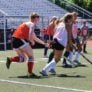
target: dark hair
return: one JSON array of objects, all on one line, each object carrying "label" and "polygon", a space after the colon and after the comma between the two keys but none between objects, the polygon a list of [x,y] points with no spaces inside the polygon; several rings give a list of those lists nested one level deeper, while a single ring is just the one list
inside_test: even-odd
[{"label": "dark hair", "polygon": [[69,20],[73,18],[73,15],[71,13],[67,13],[64,17],[64,22],[67,23],[68,21]]},{"label": "dark hair", "polygon": [[32,13],[30,16],[31,19],[39,18],[39,15],[36,13]]}]

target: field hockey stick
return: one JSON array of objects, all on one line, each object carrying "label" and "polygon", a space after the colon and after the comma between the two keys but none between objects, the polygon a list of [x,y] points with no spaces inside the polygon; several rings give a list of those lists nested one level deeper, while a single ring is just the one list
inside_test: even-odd
[{"label": "field hockey stick", "polygon": [[[91,64],[92,64],[92,61],[87,58],[83,53],[79,52],[82,57]],[[76,47],[73,45],[74,49],[77,51],[78,51]]]},{"label": "field hockey stick", "polygon": [[83,53],[80,53],[82,57],[86,60],[91,64],[92,64],[92,61],[87,58]]}]

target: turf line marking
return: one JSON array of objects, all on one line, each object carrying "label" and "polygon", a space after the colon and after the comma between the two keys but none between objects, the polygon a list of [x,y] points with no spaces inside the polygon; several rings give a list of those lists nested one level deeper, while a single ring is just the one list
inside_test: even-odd
[{"label": "turf line marking", "polygon": [[37,84],[25,82],[22,82],[10,80],[0,79],[0,82],[10,83],[15,84],[25,85],[32,86],[40,87],[49,88],[61,90],[71,91],[78,92],[92,92],[92,91],[84,90],[75,89],[62,87],[57,86],[56,88],[56,86],[44,85]]},{"label": "turf line marking", "polygon": [[[49,59],[47,58],[39,58],[37,59],[36,60],[36,63],[41,62],[49,62],[47,60]],[[81,63],[83,64],[90,65],[90,63],[85,61],[83,62]],[[62,62],[62,57],[61,60],[60,62]],[[40,60],[38,61],[37,62],[38,59]],[[61,65],[62,65],[62,64],[61,63]]]},{"label": "turf line marking", "polygon": [[0,60],[0,63],[6,63],[4,60]]}]

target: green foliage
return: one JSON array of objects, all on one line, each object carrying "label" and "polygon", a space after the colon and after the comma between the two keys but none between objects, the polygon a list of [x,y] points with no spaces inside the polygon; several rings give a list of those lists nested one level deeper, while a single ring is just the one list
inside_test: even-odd
[{"label": "green foliage", "polygon": [[88,8],[86,9],[92,12],[92,0],[86,0],[88,1],[87,6],[86,8]]},{"label": "green foliage", "polygon": [[60,7],[60,0],[55,0],[55,4],[59,5]]},{"label": "green foliage", "polygon": [[[92,12],[92,0],[67,0],[70,2],[74,3],[83,8],[91,12]],[[58,5],[63,7],[64,6],[66,5],[62,3],[62,0],[49,0],[52,2]],[[63,5],[62,6],[62,4],[63,4]]]},{"label": "green foliage", "polygon": [[92,12],[92,0],[68,0],[73,3],[74,3],[83,8],[87,10]]}]

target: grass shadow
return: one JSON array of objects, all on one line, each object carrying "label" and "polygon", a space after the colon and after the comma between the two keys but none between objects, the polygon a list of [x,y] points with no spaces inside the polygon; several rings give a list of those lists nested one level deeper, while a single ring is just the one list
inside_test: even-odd
[{"label": "grass shadow", "polygon": [[89,67],[87,65],[83,64],[79,65],[76,67]]},{"label": "grass shadow", "polygon": [[62,74],[58,74],[57,77],[61,77],[68,78],[66,77],[71,78],[86,78],[86,76],[78,75],[74,75]]},{"label": "grass shadow", "polygon": [[81,64],[74,67],[70,66],[62,66],[58,65],[57,67],[68,68],[72,68],[83,67],[88,67],[88,66],[84,64]]},{"label": "grass shadow", "polygon": [[54,77],[56,75],[49,74],[49,76],[42,76],[42,75],[38,77],[28,77],[27,75],[17,76],[13,77],[9,77],[9,78],[13,78],[26,79],[41,79]]},{"label": "grass shadow", "polygon": [[9,77],[10,78],[15,78],[26,79],[40,79],[41,77],[42,76],[34,77],[28,77],[27,75],[23,75],[21,76]]}]

